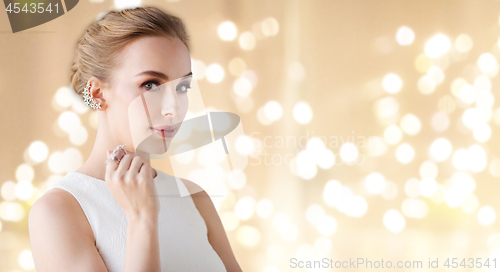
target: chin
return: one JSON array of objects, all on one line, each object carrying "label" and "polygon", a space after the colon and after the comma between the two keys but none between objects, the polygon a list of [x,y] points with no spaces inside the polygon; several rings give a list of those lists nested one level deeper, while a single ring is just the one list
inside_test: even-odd
[{"label": "chin", "polygon": [[138,154],[145,155],[149,154],[154,155],[164,155],[167,151],[169,146],[172,139],[168,138],[165,138],[157,137],[154,135],[151,137],[149,137],[140,143],[136,148],[136,153]]}]

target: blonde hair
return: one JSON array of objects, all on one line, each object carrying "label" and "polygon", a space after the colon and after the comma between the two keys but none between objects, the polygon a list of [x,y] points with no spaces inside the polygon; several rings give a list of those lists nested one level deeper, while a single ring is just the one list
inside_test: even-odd
[{"label": "blonde hair", "polygon": [[108,85],[111,80],[111,73],[113,69],[121,64],[120,58],[118,56],[124,47],[133,40],[146,36],[162,36],[172,39],[179,38],[186,46],[189,52],[189,37],[186,32],[182,20],[155,7],[137,7],[116,11],[110,11],[101,18],[89,26],[85,33],[77,42],[76,54],[73,61],[70,78],[73,89],[77,94],[81,94],[89,78],[94,76],[102,80]]}]

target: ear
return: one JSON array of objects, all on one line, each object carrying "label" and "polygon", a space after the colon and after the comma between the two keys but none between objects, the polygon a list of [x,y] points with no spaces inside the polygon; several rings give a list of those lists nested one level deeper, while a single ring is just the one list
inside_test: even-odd
[{"label": "ear", "polygon": [[91,76],[87,82],[90,86],[90,92],[95,100],[100,103],[101,108],[96,110],[104,110],[107,108],[107,104],[105,99],[104,98],[104,94],[103,90],[106,85],[103,81],[99,79],[94,76]]}]

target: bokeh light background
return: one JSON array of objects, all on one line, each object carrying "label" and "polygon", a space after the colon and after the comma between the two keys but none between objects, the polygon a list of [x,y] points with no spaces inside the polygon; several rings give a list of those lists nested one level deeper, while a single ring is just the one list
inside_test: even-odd
[{"label": "bokeh light background", "polygon": [[[498,258],[500,254],[500,184],[500,147],[494,139],[500,132],[499,80],[500,38],[500,1],[488,0],[365,0],[265,1],[261,0],[213,1],[84,0],[64,16],[35,28],[12,35],[6,12],[0,12],[0,73],[2,162],[0,166],[0,271],[34,271],[29,241],[27,216],[31,205],[51,185],[67,173],[79,167],[90,153],[96,133],[97,117],[71,89],[69,81],[70,66],[76,41],[91,22],[110,9],[141,5],[155,5],[182,18],[191,37],[193,71],[200,85],[207,109],[234,112],[241,117],[246,136],[237,142],[236,150],[251,156],[244,174],[222,184],[207,183],[207,191],[225,192],[225,197],[213,197],[235,254],[243,270],[268,272],[309,270],[290,268],[290,259],[309,260],[326,257],[341,261],[351,258],[367,258],[372,261],[422,261],[425,266],[429,258],[440,260],[440,271],[496,271],[498,268],[443,268],[446,258],[481,258]],[[182,159],[187,163],[200,163],[212,159],[209,151],[197,150]],[[162,162],[153,161],[153,166],[166,171]],[[333,271],[327,268],[309,271]],[[405,271],[424,271],[420,268]]]}]

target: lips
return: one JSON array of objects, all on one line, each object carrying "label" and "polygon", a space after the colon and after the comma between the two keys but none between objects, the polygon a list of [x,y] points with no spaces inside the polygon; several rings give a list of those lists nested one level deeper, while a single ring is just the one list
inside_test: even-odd
[{"label": "lips", "polygon": [[164,126],[150,127],[151,131],[159,135],[164,138],[171,138],[174,136],[177,129],[178,125],[166,125]]}]

